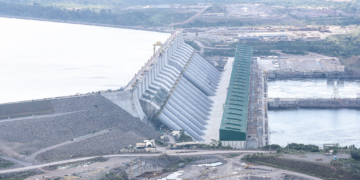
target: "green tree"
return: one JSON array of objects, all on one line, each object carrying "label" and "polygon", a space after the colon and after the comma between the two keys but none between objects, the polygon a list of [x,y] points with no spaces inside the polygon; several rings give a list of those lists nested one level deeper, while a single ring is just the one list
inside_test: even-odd
[{"label": "green tree", "polygon": [[352,150],[350,153],[351,157],[356,160],[360,160],[360,150]]},{"label": "green tree", "polygon": [[338,153],[337,149],[334,149],[333,152],[333,154],[337,154]]}]

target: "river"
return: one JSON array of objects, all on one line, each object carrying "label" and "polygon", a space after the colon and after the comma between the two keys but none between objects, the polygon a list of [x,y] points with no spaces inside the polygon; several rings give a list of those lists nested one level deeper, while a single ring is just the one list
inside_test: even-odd
[{"label": "river", "polygon": [[[301,109],[273,110],[268,111],[270,133],[270,144],[278,144],[285,147],[287,143],[293,143],[314,144],[322,147],[322,144],[327,143],[338,143],[342,146],[355,144],[355,146],[360,147],[360,110],[356,109]],[[273,80],[268,82],[269,97],[272,98],[278,97],[283,98],[330,98],[333,90],[333,80],[321,79],[292,79],[290,80]],[[340,80],[339,85],[339,92],[341,97],[346,97],[355,98],[360,90],[360,80]]]},{"label": "river", "polygon": [[136,73],[153,54],[153,44],[158,41],[164,42],[171,34],[136,30],[74,24],[7,18],[0,18],[0,82],[1,86],[0,91],[0,103],[61,96],[72,95],[79,93],[86,93],[94,91],[112,89],[118,89],[129,82],[130,78]]}]

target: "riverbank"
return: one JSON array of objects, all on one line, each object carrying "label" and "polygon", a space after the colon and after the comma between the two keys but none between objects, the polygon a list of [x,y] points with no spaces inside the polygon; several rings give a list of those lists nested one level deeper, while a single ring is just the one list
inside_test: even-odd
[{"label": "riverbank", "polygon": [[164,33],[169,33],[173,32],[171,30],[167,31],[164,29],[165,30],[150,28],[146,28],[138,26],[130,26],[112,25],[108,24],[92,23],[87,22],[71,21],[59,20],[40,18],[29,17],[19,16],[12,16],[1,14],[0,13],[0,17],[5,18],[19,19],[28,20],[44,21],[49,22],[64,23],[73,24],[84,25],[95,26],[108,27],[126,29],[135,30],[150,31]]}]

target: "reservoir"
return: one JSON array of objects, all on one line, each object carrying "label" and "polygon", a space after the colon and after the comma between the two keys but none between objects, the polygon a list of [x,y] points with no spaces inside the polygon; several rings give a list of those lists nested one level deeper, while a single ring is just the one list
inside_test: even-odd
[{"label": "reservoir", "polygon": [[153,54],[153,44],[158,41],[165,42],[171,34],[136,30],[74,24],[29,20],[6,18],[0,18],[0,70],[1,74],[0,79],[0,103],[35,99],[71,95],[109,89],[118,89],[126,84]]},{"label": "reservoir", "polygon": [[[320,146],[325,143],[338,143],[342,146],[355,145],[356,147],[360,147],[360,109],[303,109],[299,108],[297,109],[269,110],[268,114],[269,120],[269,128],[271,133],[270,138],[270,143],[285,146],[289,142],[308,144],[312,144]],[[277,97],[282,98],[330,98],[333,90],[333,80],[321,79],[293,79],[291,80],[272,80],[268,82],[269,97],[273,98]],[[356,98],[358,92],[360,92],[360,80],[341,80],[338,82],[340,97]]]}]

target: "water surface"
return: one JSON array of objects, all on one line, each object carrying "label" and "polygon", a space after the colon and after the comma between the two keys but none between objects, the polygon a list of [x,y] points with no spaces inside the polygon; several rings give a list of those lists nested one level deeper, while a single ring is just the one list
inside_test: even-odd
[{"label": "water surface", "polygon": [[128,82],[131,77],[140,69],[153,53],[153,49],[152,44],[158,41],[164,42],[170,35],[163,33],[94,26],[61,23],[40,21],[5,18],[0,18],[0,103],[34,99],[70,95],[108,89],[118,89]]},{"label": "water surface", "polygon": [[338,143],[342,146],[355,144],[356,147],[360,147],[360,110],[352,109],[290,109],[286,110],[272,110],[268,112],[270,133],[271,131],[270,140],[270,144],[278,144],[282,146],[286,146],[287,142],[292,143],[314,144],[322,147],[323,143]]},{"label": "water surface", "polygon": [[[292,109],[272,110],[268,111],[270,134],[270,143],[284,146],[289,142],[308,144],[314,144],[322,147],[322,144],[327,143],[338,143],[342,146],[355,144],[358,147],[360,147],[360,109],[299,109]],[[268,82],[269,97],[273,98],[277,97],[282,98],[331,98],[333,91],[334,83],[334,79],[290,79],[288,80],[272,80]],[[345,80],[337,80],[339,93],[341,97],[356,98],[359,91],[360,93],[360,80],[347,79]]]}]

